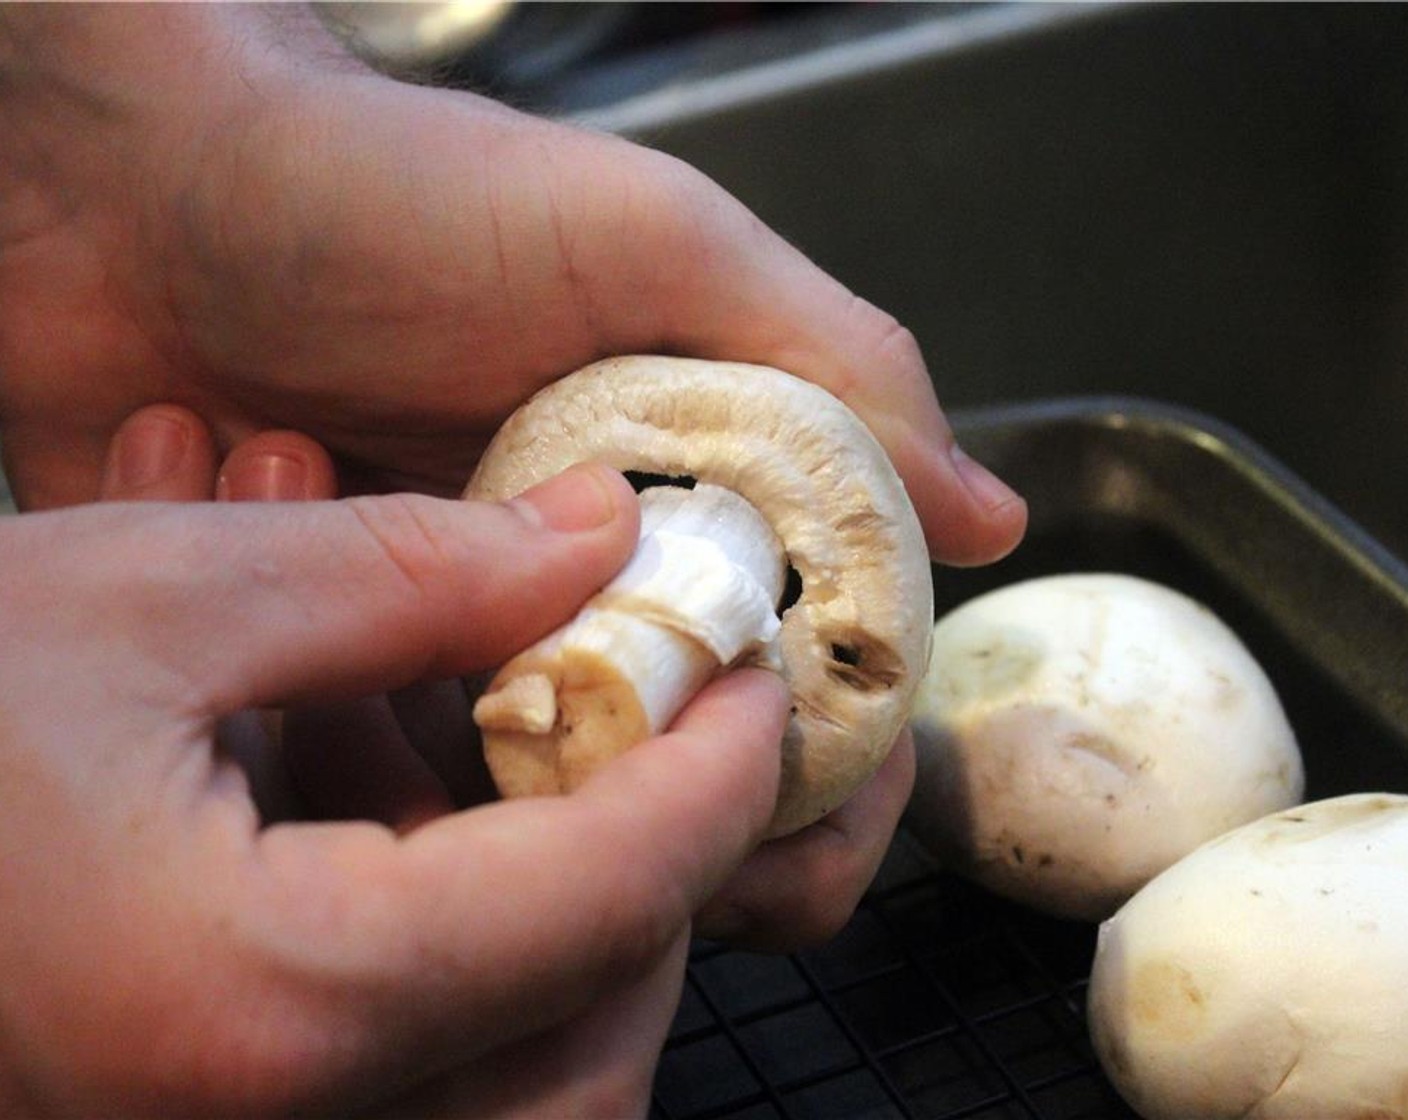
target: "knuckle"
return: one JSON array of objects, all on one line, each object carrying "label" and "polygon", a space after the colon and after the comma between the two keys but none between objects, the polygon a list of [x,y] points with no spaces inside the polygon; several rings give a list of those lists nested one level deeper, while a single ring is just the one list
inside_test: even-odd
[{"label": "knuckle", "polygon": [[888,313],[881,313],[884,321],[880,326],[879,340],[876,347],[877,352],[888,366],[909,371],[924,371],[924,363],[920,345],[913,332]]},{"label": "knuckle", "polygon": [[849,301],[840,317],[846,337],[858,340],[858,353],[865,356],[858,364],[839,370],[832,390],[844,401],[853,401],[862,395],[882,399],[890,392],[905,400],[918,386],[929,382],[929,374],[916,336],[894,316],[855,294],[849,294]]},{"label": "knuckle", "polygon": [[857,295],[851,308],[858,336],[870,339],[869,348],[875,355],[877,365],[880,370],[906,376],[924,372],[925,368],[917,337],[891,313],[884,311]]},{"label": "knuckle", "polygon": [[435,576],[451,559],[447,553],[447,535],[436,523],[431,500],[416,495],[403,494],[349,499],[343,505],[355,519],[370,546],[415,597],[425,599],[434,598]]},{"label": "knuckle", "polygon": [[[705,263],[750,250],[767,232],[764,226],[742,203],[703,172],[677,158],[661,152],[642,150],[643,173],[634,180],[631,193],[633,223],[671,251],[669,261],[690,260]],[[692,270],[680,270],[682,279]]]}]

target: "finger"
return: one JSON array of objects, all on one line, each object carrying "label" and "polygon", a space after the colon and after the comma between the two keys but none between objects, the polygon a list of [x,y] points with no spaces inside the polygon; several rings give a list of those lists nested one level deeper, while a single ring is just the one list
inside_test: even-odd
[{"label": "finger", "polygon": [[885,855],[908,800],[914,779],[915,757],[912,737],[906,730],[874,777],[840,808],[810,828],[763,845],[701,910],[696,920],[697,933],[752,950],[790,951],[827,942],[848,922]]},{"label": "finger", "polygon": [[99,500],[110,501],[154,500],[159,501],[194,501],[210,499],[215,479],[215,449],[209,429],[193,412],[173,404],[156,404],[139,409],[120,425],[109,446],[99,486]]},{"label": "finger", "polygon": [[[445,678],[496,665],[567,619],[625,563],[637,539],[640,507],[626,479],[607,468],[583,464],[504,504],[435,499],[406,495],[312,503],[153,504],[140,509],[102,505],[19,520],[2,541],[7,555],[48,557],[44,566],[31,564],[26,595],[7,605],[7,627],[41,627],[48,637],[44,650],[62,650],[66,672],[92,672],[116,689],[138,688],[149,708],[200,721],[252,708],[370,695],[426,678]],[[124,635],[129,654],[114,664],[106,648],[90,639],[95,630]],[[35,674],[56,669],[43,655],[29,665]]]},{"label": "finger", "polygon": [[689,926],[690,916],[759,841],[775,803],[788,696],[783,682],[768,672],[744,669],[716,682],[695,697],[669,733],[642,744],[605,766],[571,796],[506,801],[441,818],[397,841],[346,826],[318,831],[280,827],[259,835],[260,873],[253,879],[267,892],[249,907],[276,925],[273,944],[292,945],[329,935],[328,914],[337,913],[339,990],[367,992],[361,1038],[370,1050],[423,1062],[502,1045],[540,1032],[578,1015],[598,997],[661,958]]},{"label": "finger", "polygon": [[216,483],[216,498],[227,501],[288,501],[332,499],[338,496],[337,472],[330,457],[319,442],[297,432],[274,430],[259,433],[239,443],[229,454],[221,466]]}]

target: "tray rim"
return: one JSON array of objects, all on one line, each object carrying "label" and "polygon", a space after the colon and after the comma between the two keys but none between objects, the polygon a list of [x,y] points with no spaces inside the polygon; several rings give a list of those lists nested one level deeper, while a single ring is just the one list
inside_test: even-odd
[{"label": "tray rim", "polygon": [[1261,444],[1235,426],[1208,413],[1181,404],[1141,395],[1102,394],[1047,397],[949,409],[949,417],[960,443],[966,436],[991,432],[1077,425],[1105,431],[1125,430],[1172,437],[1212,457],[1302,521],[1315,527],[1337,550],[1384,585],[1396,589],[1408,610],[1408,564]]}]

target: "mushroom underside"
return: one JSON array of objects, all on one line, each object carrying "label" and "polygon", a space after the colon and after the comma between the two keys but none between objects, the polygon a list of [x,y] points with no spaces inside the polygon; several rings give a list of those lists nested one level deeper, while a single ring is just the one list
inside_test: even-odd
[{"label": "mushroom underside", "polygon": [[[737,495],[763,519],[780,544],[784,577],[774,661],[792,689],[795,710],[782,744],[782,784],[771,834],[782,835],[815,821],[845,800],[882,762],[902,726],[927,659],[932,616],[932,586],[928,555],[913,507],[883,451],[861,422],[825,390],[766,367],[645,357],[609,360],[554,383],[510,418],[481,461],[465,496],[498,499],[509,497],[581,460],[598,459],[646,483],[665,482],[677,488],[718,487]],[[525,744],[515,740],[506,748],[523,754]]]}]

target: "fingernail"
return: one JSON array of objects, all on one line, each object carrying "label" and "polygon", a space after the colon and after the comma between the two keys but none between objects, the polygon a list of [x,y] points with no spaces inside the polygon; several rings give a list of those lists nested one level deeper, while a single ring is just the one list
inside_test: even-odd
[{"label": "fingernail", "polygon": [[130,422],[118,436],[115,469],[118,482],[126,490],[139,490],[152,485],[173,474],[181,466],[191,435],[185,425],[159,413],[152,413],[137,418]]},{"label": "fingernail", "polygon": [[1000,479],[971,457],[956,444],[950,452],[950,458],[956,472],[966,488],[976,501],[988,511],[994,511],[1021,498]]},{"label": "fingernail", "polygon": [[589,531],[606,525],[618,515],[618,491],[606,469],[595,464],[585,463],[575,466],[527,491],[509,503],[540,527],[567,533]]},{"label": "fingernail", "polygon": [[307,488],[309,474],[307,464],[297,457],[278,454],[268,454],[255,457],[240,463],[237,469],[222,472],[217,481],[217,498],[228,501],[277,501],[298,500],[308,497]]}]

